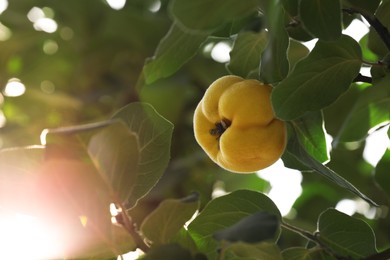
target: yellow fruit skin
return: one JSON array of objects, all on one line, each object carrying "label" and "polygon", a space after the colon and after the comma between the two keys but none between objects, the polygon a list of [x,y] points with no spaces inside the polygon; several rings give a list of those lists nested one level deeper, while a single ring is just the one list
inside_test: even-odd
[{"label": "yellow fruit skin", "polygon": [[[210,85],[195,110],[194,117],[194,130],[195,138],[199,144],[211,159],[221,167],[233,172],[242,173],[251,173],[265,168],[271,165],[279,159],[283,153],[286,145],[286,123],[275,118],[272,108],[270,98],[272,87],[255,80],[246,80],[236,76],[229,75],[218,79]],[[219,131],[221,127],[221,121],[225,129],[224,131]]]}]

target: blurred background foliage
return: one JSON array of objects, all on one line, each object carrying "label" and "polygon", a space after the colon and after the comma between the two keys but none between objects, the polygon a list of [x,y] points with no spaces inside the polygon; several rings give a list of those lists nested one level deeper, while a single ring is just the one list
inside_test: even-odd
[{"label": "blurred background foliage", "polygon": [[[143,83],[142,70],[145,60],[153,55],[159,42],[168,31],[172,23],[167,11],[168,0],[128,0],[123,8],[117,10],[104,0],[55,0],[0,0],[0,5],[6,6],[0,16],[0,86],[2,90],[0,117],[0,148],[38,144],[40,134],[43,129],[94,122],[108,118],[118,109],[128,103],[140,100],[152,104],[158,112],[174,124],[170,163],[163,178],[155,188],[130,214],[138,223],[164,199],[185,197],[193,191],[200,192],[202,207],[220,190],[227,191],[246,189],[268,192],[271,187],[269,182],[254,175],[238,175],[226,172],[212,163],[194,141],[192,129],[192,119],[193,111],[208,85],[217,78],[228,73],[224,62],[216,62],[210,54],[213,45],[222,41],[228,45],[231,40],[221,29],[220,36],[209,40],[208,48],[204,48],[174,75],[150,84]],[[353,195],[317,175],[306,172],[302,181],[302,194],[297,200],[289,217],[291,221],[311,231],[315,231],[318,215],[328,207],[334,207],[344,198],[355,199]],[[364,142],[351,145],[340,145],[331,152],[331,161],[329,166],[379,203],[387,204],[387,199],[373,181],[373,167],[363,159]],[[323,112],[329,134],[336,136],[359,88],[354,88]],[[390,243],[390,220],[384,209],[379,209],[369,216],[378,239],[378,248]],[[302,246],[305,240],[298,240],[296,235],[286,232],[280,241],[285,246]],[[367,205],[365,211],[356,211],[356,215],[366,219],[368,212],[374,210]],[[22,90],[18,94],[10,82],[16,83]]]}]

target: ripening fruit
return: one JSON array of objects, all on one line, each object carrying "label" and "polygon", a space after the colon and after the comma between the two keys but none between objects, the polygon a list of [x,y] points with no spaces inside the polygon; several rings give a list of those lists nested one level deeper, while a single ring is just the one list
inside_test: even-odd
[{"label": "ripening fruit", "polygon": [[194,115],[194,132],[196,140],[211,159],[221,167],[233,172],[242,173],[248,173],[260,170],[269,166],[278,160],[283,153],[286,145],[286,123],[275,118],[272,108],[270,98],[272,87],[252,79],[247,80],[237,76],[228,75],[218,79],[210,85],[196,109]]}]

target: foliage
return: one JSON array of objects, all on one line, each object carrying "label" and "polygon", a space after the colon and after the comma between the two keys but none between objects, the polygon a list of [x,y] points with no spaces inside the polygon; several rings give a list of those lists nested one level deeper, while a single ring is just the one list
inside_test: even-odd
[{"label": "foliage", "polygon": [[[221,0],[140,0],[128,1],[121,10],[114,10],[104,0],[62,1],[9,1],[7,9],[0,15],[0,85],[5,86],[10,78],[17,78],[27,86],[26,93],[17,97],[1,95],[1,117],[4,121],[0,133],[0,220],[20,214],[28,215],[47,224],[50,229],[59,232],[64,249],[45,258],[113,259],[137,248],[145,253],[142,259],[384,259],[390,258],[390,188],[389,184],[390,154],[388,148],[376,167],[369,165],[362,157],[366,137],[390,123],[390,33],[390,1],[386,0],[253,0],[243,1]],[[210,161],[195,142],[192,129],[192,114],[208,85],[226,73],[257,79],[274,86],[271,99],[276,116],[288,124],[289,143],[282,157],[284,166],[302,171],[302,193],[293,206],[292,214],[284,216],[267,194],[271,185],[256,175],[236,175],[221,169]],[[368,32],[359,42],[342,32],[352,21],[363,19],[368,22]],[[33,10],[57,23],[57,29],[50,33],[34,28],[35,18],[25,16]],[[350,216],[335,209],[337,203],[344,199],[356,200],[368,209]],[[211,50],[221,42],[231,46],[230,61],[223,63],[213,61]],[[311,51],[303,43],[313,39],[318,40]],[[331,150],[326,140],[327,133],[333,137]],[[370,69],[370,76],[361,75],[362,69]]]}]

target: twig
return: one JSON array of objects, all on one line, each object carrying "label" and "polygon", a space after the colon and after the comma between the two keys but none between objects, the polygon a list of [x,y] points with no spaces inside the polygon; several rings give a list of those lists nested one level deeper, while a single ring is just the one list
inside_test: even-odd
[{"label": "twig", "polygon": [[[350,258],[342,256],[339,255],[326,245],[325,246],[315,233],[313,234],[307,231],[294,226],[289,224],[285,222],[281,222],[281,226],[284,228],[289,230],[295,233],[300,235],[305,238],[315,243],[330,254],[337,259],[342,260],[350,259]],[[374,259],[369,259],[372,260]]]},{"label": "twig", "polygon": [[126,213],[126,211],[122,203],[118,199],[115,204],[116,204],[119,209],[121,218],[120,222],[133,238],[138,248],[142,250],[144,253],[148,252],[150,248],[149,247],[144,241],[144,240],[140,235],[136,229],[134,224],[130,218]]},{"label": "twig", "polygon": [[320,244],[316,236],[307,231],[301,229],[297,227],[291,225],[285,222],[281,222],[281,226],[284,228],[289,230],[300,235],[305,238],[314,242],[318,244]]},{"label": "twig", "polygon": [[375,15],[371,15],[367,13],[361,12],[352,8],[347,8],[342,10],[350,14],[359,14],[363,16],[372,27],[376,30],[378,34],[381,38],[383,42],[386,46],[389,51],[390,49],[390,34],[388,30],[379,20]]},{"label": "twig", "polygon": [[372,83],[372,78],[367,76],[365,76],[359,73],[353,81],[354,82],[361,82]]}]

